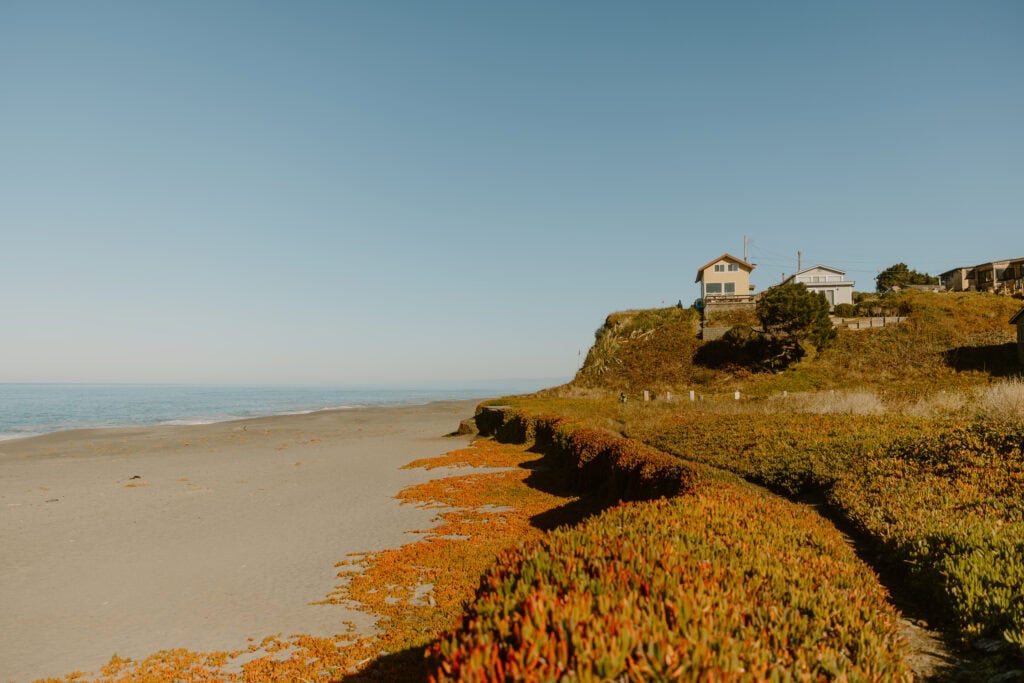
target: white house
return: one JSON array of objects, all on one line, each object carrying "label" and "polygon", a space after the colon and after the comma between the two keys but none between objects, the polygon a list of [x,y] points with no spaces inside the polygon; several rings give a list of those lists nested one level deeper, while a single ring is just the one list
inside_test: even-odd
[{"label": "white house", "polygon": [[810,291],[823,293],[831,309],[840,303],[853,304],[853,299],[852,295],[855,282],[847,279],[844,271],[820,265],[817,265],[797,272],[782,282],[784,284],[792,282],[804,284]]}]

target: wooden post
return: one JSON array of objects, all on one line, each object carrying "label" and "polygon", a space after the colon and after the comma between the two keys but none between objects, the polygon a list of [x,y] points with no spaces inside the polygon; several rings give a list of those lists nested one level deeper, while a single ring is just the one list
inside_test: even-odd
[{"label": "wooden post", "polygon": [[643,399],[645,402],[650,400],[650,394],[648,390],[644,390],[643,393]]},{"label": "wooden post", "polygon": [[689,394],[689,399],[691,402],[695,401],[695,391],[690,389]]},{"label": "wooden post", "polygon": [[735,391],[734,395],[734,399],[737,401],[740,400],[740,393],[739,391]]}]

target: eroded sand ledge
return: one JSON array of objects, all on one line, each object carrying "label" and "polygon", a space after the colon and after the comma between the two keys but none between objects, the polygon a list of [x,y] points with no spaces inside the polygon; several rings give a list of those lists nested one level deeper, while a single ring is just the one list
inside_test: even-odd
[{"label": "eroded sand ledge", "polygon": [[334,564],[348,554],[398,546],[413,539],[406,531],[428,527],[435,512],[400,505],[392,496],[406,486],[444,475],[442,471],[398,469],[413,459],[438,455],[466,443],[441,437],[473,412],[476,400],[415,406],[345,410],[202,425],[66,432],[0,444],[0,680],[22,681],[80,670],[95,671],[114,654],[138,659],[161,649],[230,650],[247,647],[247,638],[305,633],[322,637],[344,632],[346,619],[369,632],[371,619],[338,606],[310,604],[325,598],[337,583]]}]

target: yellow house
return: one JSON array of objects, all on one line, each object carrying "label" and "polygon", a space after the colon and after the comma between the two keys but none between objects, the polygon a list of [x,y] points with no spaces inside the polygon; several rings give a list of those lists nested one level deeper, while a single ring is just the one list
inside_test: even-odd
[{"label": "yellow house", "polygon": [[750,274],[755,266],[743,260],[726,253],[698,269],[695,282],[701,283],[701,298],[705,299],[716,297],[736,297],[749,298],[754,287],[750,283]]}]

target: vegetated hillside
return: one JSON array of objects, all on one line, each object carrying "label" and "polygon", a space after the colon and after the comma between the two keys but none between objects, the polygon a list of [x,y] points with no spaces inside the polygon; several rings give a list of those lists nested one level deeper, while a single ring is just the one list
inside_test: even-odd
[{"label": "vegetated hillside", "polygon": [[695,367],[692,360],[698,346],[699,314],[695,309],[669,308],[626,311],[609,315],[604,325],[595,332],[595,342],[574,382],[577,386],[615,390],[646,390],[658,391],[701,381],[706,372],[703,368]]},{"label": "vegetated hillside", "polygon": [[754,373],[740,364],[714,368],[700,365],[698,353],[704,343],[697,339],[699,313],[695,310],[674,308],[631,311],[611,314],[596,334],[596,340],[572,385],[580,388],[630,392],[676,390],[694,387],[741,389],[754,394],[863,386],[876,386],[893,395],[909,395],[921,390],[983,382],[994,376],[1004,376],[1020,372],[1014,356],[1014,329],[1007,321],[1022,304],[1018,299],[978,293],[940,293],[909,291],[879,297],[869,303],[878,313],[907,314],[907,320],[899,325],[870,330],[841,330],[832,346],[779,374]]},{"label": "vegetated hillside", "polygon": [[[717,478],[736,475],[788,496],[811,500],[857,535],[864,558],[889,576],[915,614],[940,630],[951,654],[947,662],[927,664],[917,675],[948,680],[1009,680],[1024,668],[1024,566],[1020,562],[1024,545],[1024,380],[992,381],[1024,372],[1014,356],[1014,330],[1007,322],[1022,302],[987,294],[908,292],[860,300],[858,308],[872,315],[907,316],[902,324],[871,330],[841,330],[834,343],[779,372],[759,371],[715,352],[735,346],[696,340],[696,310],[633,311],[610,315],[573,386],[501,400],[511,406],[504,412],[526,418],[567,421],[639,442],[678,458],[699,474],[694,494],[683,494],[687,511]],[[477,630],[457,634],[447,643],[448,667],[471,667],[498,651],[500,664],[516,663],[541,647],[561,648],[558,639],[524,638],[524,648],[489,649],[488,630],[504,634],[518,626],[489,616],[505,614],[506,593],[481,591],[465,625]],[[742,514],[723,539],[702,539],[707,543],[741,543],[752,526],[776,519],[778,512],[756,505]],[[696,387],[702,401],[635,401],[639,390],[683,392]],[[650,507],[651,520],[641,533],[677,522],[672,508]],[[656,631],[660,614],[653,610],[639,623],[661,649],[672,645]],[[565,576],[562,553],[577,563],[581,554],[553,545],[551,575]],[[499,571],[534,571],[538,566],[531,554]],[[615,532],[625,536],[647,520],[616,521]],[[742,596],[741,579],[723,582],[726,596]],[[765,541],[772,554],[791,552],[789,542]],[[545,595],[528,594],[523,604],[545,606]],[[715,643],[709,648],[680,650],[678,655],[725,650]],[[603,650],[625,660],[633,645],[624,652],[612,645]],[[623,403],[613,399],[618,391],[631,392],[633,400]],[[871,646],[860,650],[877,656],[883,649]],[[587,537],[578,547],[600,545]],[[741,390],[743,400],[733,400],[733,389]],[[819,592],[832,595],[831,582]]]},{"label": "vegetated hillside", "polygon": [[[996,680],[991,675],[1024,669],[1024,563],[1024,380],[1004,380],[979,391],[955,392],[982,406],[988,393],[1006,410],[978,412],[968,403],[949,413],[886,411],[880,403],[854,405],[842,399],[874,395],[861,391],[816,394],[810,402],[794,395],[757,400],[619,402],[610,397],[575,399],[540,396],[512,398],[507,412],[518,419],[555,414],[559,420],[621,435],[677,457],[699,474],[696,490],[727,471],[788,496],[819,501],[821,508],[856,532],[866,559],[887,572],[905,597],[966,657],[955,665],[960,673],[941,680]],[[746,533],[757,520],[737,526],[736,536]],[[763,508],[748,517],[772,516]]]},{"label": "vegetated hillside", "polygon": [[889,381],[912,375],[941,381],[954,373],[976,372],[988,375],[1008,375],[1017,370],[1014,353],[1015,330],[1007,321],[1021,306],[1021,301],[1000,296],[974,293],[936,293],[911,291],[900,295],[895,303],[910,311],[907,322],[898,326],[866,332],[853,332],[842,335],[819,359],[823,367],[848,381]]}]

